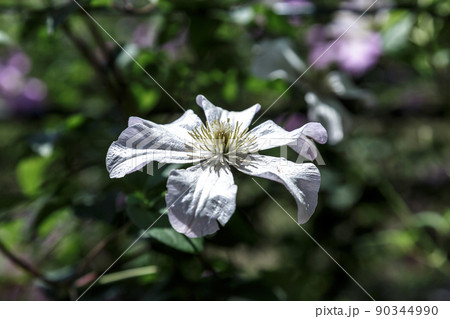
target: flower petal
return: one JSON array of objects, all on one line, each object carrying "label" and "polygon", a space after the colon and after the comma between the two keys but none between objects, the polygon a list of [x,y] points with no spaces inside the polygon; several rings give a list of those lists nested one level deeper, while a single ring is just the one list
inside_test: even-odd
[{"label": "flower petal", "polygon": [[106,158],[106,166],[111,178],[119,178],[140,169],[150,162],[155,161],[163,163],[188,163],[193,162],[192,152],[186,150],[186,145],[191,139],[188,133],[188,129],[202,123],[197,116],[199,122],[190,122],[191,117],[188,110],[180,119],[167,125],[161,125],[137,118],[130,118],[131,125],[121,133],[118,140],[112,143],[108,151]]},{"label": "flower petal", "polygon": [[206,166],[199,164],[185,170],[181,169],[172,171],[169,176],[167,184],[168,191],[166,195],[166,201],[169,212],[169,221],[175,230],[189,237],[199,237],[214,233],[219,229],[218,224],[225,225],[235,210],[237,186],[234,183],[232,174],[228,166],[220,168],[217,172],[212,166]]},{"label": "flower petal", "polygon": [[256,142],[259,150],[263,150],[285,145],[289,146],[296,152],[309,160],[313,160],[317,157],[318,151],[311,139],[321,144],[327,143],[327,133],[323,126],[319,123],[313,122],[308,123],[301,127],[292,131],[287,131],[272,121],[269,120],[251,130],[251,135],[256,136]]},{"label": "flower petal", "polygon": [[298,223],[302,224],[307,222],[314,212],[317,205],[318,192],[320,185],[320,173],[316,166],[311,163],[297,164],[282,158],[260,155],[250,155],[246,158],[250,160],[250,164],[238,166],[237,169],[246,174],[269,179],[283,184],[296,200],[298,208]]},{"label": "flower petal", "polygon": [[249,108],[243,111],[237,112],[232,111],[228,111],[214,105],[202,95],[198,95],[196,99],[197,104],[204,110],[207,121],[210,123],[218,119],[221,121],[227,121],[228,118],[233,125],[237,122],[241,123],[241,128],[244,129],[250,125],[252,120],[254,116],[261,108],[260,104],[256,104]]},{"label": "flower petal", "polygon": [[128,127],[132,126],[136,124],[142,124],[150,128],[155,127],[163,127],[167,130],[169,130],[175,135],[184,140],[189,138],[188,132],[202,125],[201,119],[191,110],[187,110],[182,116],[173,122],[168,124],[161,125],[138,117],[130,117],[128,123]]}]

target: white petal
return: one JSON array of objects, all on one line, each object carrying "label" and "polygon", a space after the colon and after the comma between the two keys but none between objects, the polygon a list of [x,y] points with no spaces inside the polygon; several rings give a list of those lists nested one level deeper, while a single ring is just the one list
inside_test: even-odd
[{"label": "white petal", "polygon": [[167,184],[168,191],[166,195],[166,201],[169,212],[169,221],[175,230],[189,237],[199,237],[214,233],[219,229],[218,224],[225,225],[235,210],[237,186],[234,183],[232,174],[228,166],[224,167],[217,171],[211,166],[203,166],[200,164],[184,170],[175,170],[170,173]]},{"label": "white petal", "polygon": [[269,156],[257,155],[250,155],[246,158],[252,161],[248,164],[237,167],[240,171],[249,175],[256,176],[269,179],[283,184],[296,200],[298,208],[298,222],[302,224],[308,221],[314,212],[317,205],[317,201],[320,184],[320,173],[316,166],[311,163],[298,164],[289,161],[283,158],[278,158]]},{"label": "white petal", "polygon": [[128,122],[128,126],[132,126],[136,124],[142,124],[150,128],[155,127],[163,127],[167,130],[170,130],[173,134],[178,136],[183,139],[189,138],[188,132],[202,125],[201,119],[191,110],[187,110],[182,116],[173,122],[164,125],[155,123],[138,117],[130,117]]},{"label": "white petal", "polygon": [[312,140],[322,144],[326,143],[327,139],[327,132],[320,123],[312,122],[306,124],[300,128],[292,131],[287,131],[272,121],[269,120],[251,130],[251,134],[257,137],[256,142],[259,150],[263,150],[285,145],[289,146],[296,152],[309,160],[314,160],[317,156],[318,151]]},{"label": "white petal", "polygon": [[241,123],[242,130],[246,128],[250,125],[253,118],[256,113],[260,110],[261,106],[258,104],[256,104],[251,107],[239,112],[229,111],[223,109],[214,105],[202,95],[198,95],[196,99],[197,104],[204,110],[207,121],[210,123],[218,119],[221,121],[227,121],[228,118],[233,125],[237,122]]},{"label": "white petal", "polygon": [[190,129],[201,125],[201,121],[193,112],[189,110],[184,115],[174,122],[166,125],[161,125],[135,117],[130,118],[129,122],[130,126],[122,132],[117,141],[113,142],[108,151],[106,158],[106,165],[111,178],[120,178],[143,167],[154,160],[163,163],[189,163],[193,162],[192,153],[186,150],[186,143],[193,141],[188,133]]}]

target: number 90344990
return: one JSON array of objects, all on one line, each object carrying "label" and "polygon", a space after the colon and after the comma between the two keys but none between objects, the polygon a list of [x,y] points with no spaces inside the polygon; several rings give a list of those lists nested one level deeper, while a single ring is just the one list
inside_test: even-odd
[{"label": "number 90344990", "polygon": [[377,306],[376,309],[376,315],[413,315],[411,316],[418,315],[416,316],[423,315],[437,315],[438,313],[438,307],[436,306],[409,306],[411,307],[404,306],[400,307],[394,306]]}]

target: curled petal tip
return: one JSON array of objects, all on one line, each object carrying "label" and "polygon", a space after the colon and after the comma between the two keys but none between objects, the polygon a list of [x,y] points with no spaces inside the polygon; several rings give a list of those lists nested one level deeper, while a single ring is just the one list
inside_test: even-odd
[{"label": "curled petal tip", "polygon": [[203,102],[206,98],[202,95],[200,94],[198,95],[197,95],[196,99],[196,103],[201,107],[203,108]]},{"label": "curled petal tip", "polygon": [[326,130],[321,123],[317,122],[309,122],[304,126],[304,130],[303,133],[307,136],[311,138],[320,144],[324,144],[327,142],[328,138],[328,134]]},{"label": "curled petal tip", "polygon": [[321,123],[319,123],[320,126],[322,131],[322,135],[320,137],[318,141],[318,143],[323,144],[327,143],[328,139],[328,133],[327,131]]},{"label": "curled petal tip", "polygon": [[139,118],[134,116],[130,116],[132,117],[129,117],[128,122],[128,126],[131,126],[138,123],[140,123],[143,121]]}]

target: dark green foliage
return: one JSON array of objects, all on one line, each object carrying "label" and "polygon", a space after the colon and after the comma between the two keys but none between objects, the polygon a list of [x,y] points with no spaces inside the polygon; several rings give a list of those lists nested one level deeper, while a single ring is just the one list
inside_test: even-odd
[{"label": "dark green foliage", "polygon": [[[33,66],[28,76],[41,79],[49,90],[40,112],[9,112],[7,99],[0,95],[0,299],[38,299],[75,300],[124,252],[128,250],[82,300],[368,300],[363,291],[247,176],[236,172],[237,208],[229,223],[214,235],[192,240],[171,229],[165,203],[166,182],[169,172],[180,165],[153,165],[153,175],[137,172],[120,179],[110,179],[104,161],[109,146],[127,126],[128,116],[138,116],[159,123],[168,123],[183,114],[178,105],[74,3],[32,0],[0,4],[0,64],[19,49],[27,54]],[[292,114],[308,114],[304,95],[310,91],[342,103],[349,119],[343,141],[335,145],[318,146],[326,165],[320,167],[322,180],[317,211],[304,227],[376,300],[414,299],[435,300],[450,299],[450,202],[449,87],[450,62],[448,1],[395,1],[378,30],[383,38],[383,54],[377,64],[365,74],[352,79],[357,90],[347,96],[334,94],[325,80],[335,64],[324,70],[311,69],[271,107],[269,107],[294,81],[262,79],[251,73],[255,45],[264,39],[289,38],[294,44],[295,52],[306,61],[309,50],[305,36],[312,24],[329,22],[338,7],[338,1],[317,1],[316,10],[304,15],[296,22],[274,12],[269,6],[253,1],[161,1],[149,6],[147,1],[130,1],[136,7],[126,9],[120,1],[79,1],[93,16],[178,103],[204,117],[194,98],[201,93],[219,106],[236,111],[260,102],[264,116],[256,124],[268,119],[286,123]],[[297,207],[293,199],[281,184],[257,179],[295,220]],[[15,254],[24,264],[16,263],[7,253]]]}]

